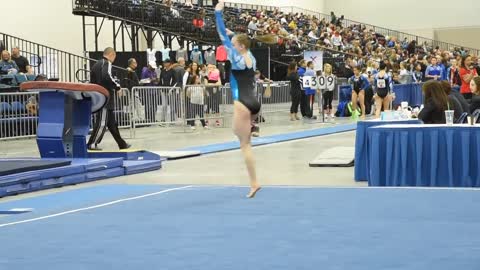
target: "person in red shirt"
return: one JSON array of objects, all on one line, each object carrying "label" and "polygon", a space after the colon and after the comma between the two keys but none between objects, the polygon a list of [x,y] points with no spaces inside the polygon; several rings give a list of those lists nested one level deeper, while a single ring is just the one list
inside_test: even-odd
[{"label": "person in red shirt", "polygon": [[477,73],[473,66],[473,63],[471,55],[467,55],[462,57],[462,61],[460,71],[459,73],[461,78],[462,84],[460,89],[460,93],[466,98],[464,99],[471,99],[472,97],[472,93],[470,87],[470,81],[475,77],[479,75]]}]

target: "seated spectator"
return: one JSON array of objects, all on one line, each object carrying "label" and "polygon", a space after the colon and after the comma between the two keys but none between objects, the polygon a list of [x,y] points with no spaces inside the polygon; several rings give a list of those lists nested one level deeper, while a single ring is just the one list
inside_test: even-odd
[{"label": "seated spectator", "polygon": [[470,107],[469,112],[472,113],[476,111],[474,110],[480,109],[480,77],[477,76],[472,79],[470,83],[470,88],[472,92],[472,98]]},{"label": "seated spectator", "polygon": [[401,64],[400,62],[399,80],[400,83],[403,84],[407,84],[412,82],[412,74],[408,71],[407,64],[406,65],[403,61]]},{"label": "seated spectator", "polygon": [[2,60],[0,62],[0,74],[15,74],[17,73],[19,68],[18,67],[16,63],[12,60],[11,59],[10,53],[8,51],[4,50],[1,55],[2,56]]},{"label": "seated spectator", "polygon": [[415,69],[413,73],[414,82],[419,83],[423,82],[423,78],[422,65],[419,63],[415,65]]},{"label": "seated spectator", "polygon": [[437,58],[435,57],[431,57],[431,65],[428,66],[425,72],[425,76],[426,80],[441,80],[442,76],[442,67],[439,66],[437,62]]},{"label": "seated spectator", "polygon": [[33,70],[32,70],[28,60],[23,56],[20,55],[20,51],[18,47],[14,47],[12,51],[12,60],[17,64],[19,73],[29,74],[33,74]]},{"label": "seated spectator", "polygon": [[455,108],[454,104],[449,98],[445,92],[443,88],[441,83],[437,81],[427,81],[423,86],[424,99],[425,101],[424,108],[419,112],[418,118],[426,124],[446,124],[445,111],[450,109],[455,111],[455,115],[454,119],[458,119],[459,115],[459,110]]},{"label": "seated spectator", "polygon": [[250,22],[249,21],[248,27],[248,31],[250,35],[252,35],[256,34],[257,30],[258,30],[257,23],[257,18],[255,17],[254,16]]},{"label": "seated spectator", "polygon": [[455,104],[455,107],[459,110],[459,114],[461,114],[465,112],[469,112],[470,108],[469,104],[468,103],[465,99],[459,92],[453,91],[451,85],[446,81],[441,81],[443,87],[445,91],[445,92],[449,97]]}]

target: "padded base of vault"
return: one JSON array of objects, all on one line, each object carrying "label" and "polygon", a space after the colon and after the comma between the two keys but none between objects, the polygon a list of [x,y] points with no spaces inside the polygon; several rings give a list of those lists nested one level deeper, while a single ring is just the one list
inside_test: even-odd
[{"label": "padded base of vault", "polygon": [[312,161],[309,164],[310,167],[354,167],[354,147],[334,147],[323,152]]},{"label": "padded base of vault", "polygon": [[0,176],[2,176],[32,171],[47,169],[66,166],[70,165],[71,162],[66,160],[36,160],[28,159],[26,160],[0,160]]},{"label": "padded base of vault", "polygon": [[[59,187],[93,181],[157,170],[161,168],[161,160],[159,155],[145,151],[124,151],[120,152],[98,152],[94,154],[95,158],[83,159],[38,159],[34,158],[16,159],[0,159],[0,164],[4,163],[5,171],[14,173],[0,176],[0,197]],[[25,164],[37,164],[38,166],[28,171],[16,169],[26,167]],[[24,166],[12,166],[15,164]],[[110,155],[114,157],[106,157]]]},{"label": "padded base of vault", "polygon": [[124,161],[123,168],[124,166],[125,171],[125,175],[137,174],[140,173],[157,170],[161,169],[161,161],[159,160],[146,160],[142,161]]}]

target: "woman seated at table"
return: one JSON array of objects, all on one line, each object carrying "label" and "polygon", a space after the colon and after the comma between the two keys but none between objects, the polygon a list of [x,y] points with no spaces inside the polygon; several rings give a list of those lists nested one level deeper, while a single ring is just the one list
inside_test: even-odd
[{"label": "woman seated at table", "polygon": [[470,82],[470,89],[473,95],[472,94],[472,98],[470,108],[470,113],[472,113],[476,111],[474,110],[480,109],[480,77],[474,77]]},{"label": "woman seated at table", "polygon": [[459,110],[455,108],[454,102],[448,97],[440,81],[427,81],[423,86],[424,100],[424,108],[419,112],[418,118],[426,124],[445,124],[446,122],[445,111],[451,109],[449,110],[454,110],[454,120],[459,118]]},{"label": "woman seated at table", "polygon": [[393,82],[391,77],[387,74],[386,70],[386,66],[384,62],[380,62],[380,71],[375,75],[373,84],[375,89],[375,93],[374,97],[376,110],[375,115],[376,118],[379,118],[383,106],[383,110],[390,110],[391,97],[390,93],[392,88]]},{"label": "woman seated at table", "polygon": [[470,107],[467,101],[463,96],[463,95],[458,92],[452,90],[451,84],[447,81],[441,81],[443,87],[445,92],[450,99],[454,102],[455,106],[458,110],[460,115],[465,112],[469,112],[469,107]]}]

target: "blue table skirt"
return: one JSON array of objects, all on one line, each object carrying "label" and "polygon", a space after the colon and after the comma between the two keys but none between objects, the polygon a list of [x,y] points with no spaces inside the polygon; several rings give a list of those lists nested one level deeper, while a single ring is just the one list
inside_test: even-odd
[{"label": "blue table skirt", "polygon": [[423,103],[422,84],[414,83],[412,84],[402,84],[394,85],[392,90],[395,94],[395,100],[393,100],[393,105],[396,106],[400,105],[402,101],[407,101],[409,104],[409,106],[419,106]]},{"label": "blue table skirt", "polygon": [[358,121],[357,126],[355,144],[355,157],[354,180],[357,181],[368,181],[367,152],[367,146],[368,142],[367,137],[367,129],[371,127],[376,126],[390,124],[419,124],[423,123],[419,120],[390,121],[377,121]]},{"label": "blue table skirt", "polygon": [[369,186],[416,186],[439,187],[480,187],[480,126],[464,126],[446,126],[424,127],[417,126],[397,128],[390,126],[381,126],[368,129],[368,152]]}]

